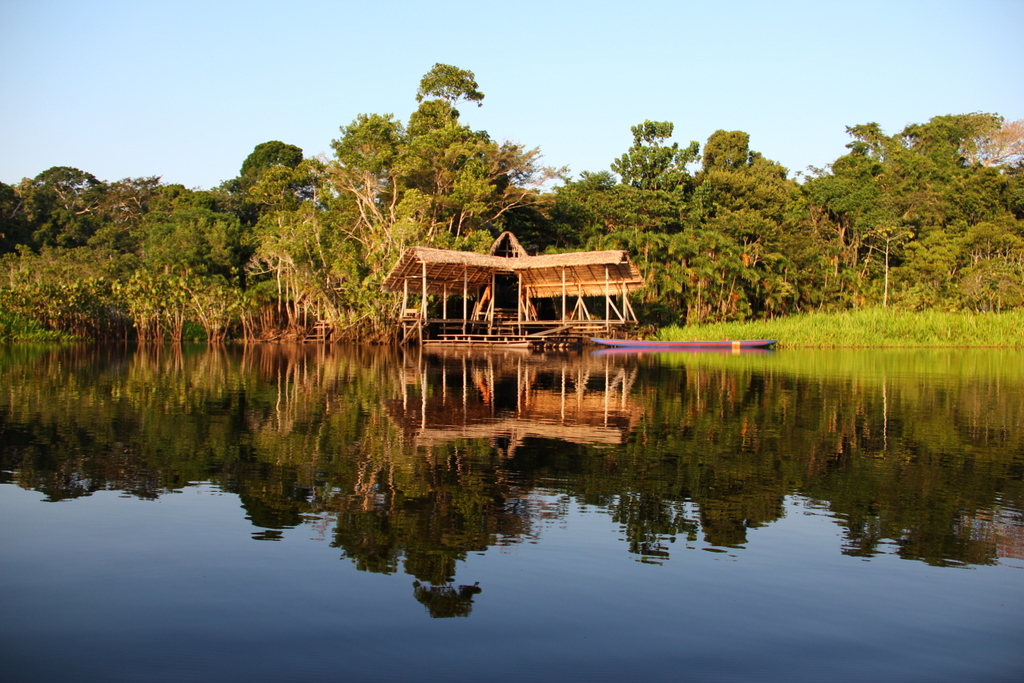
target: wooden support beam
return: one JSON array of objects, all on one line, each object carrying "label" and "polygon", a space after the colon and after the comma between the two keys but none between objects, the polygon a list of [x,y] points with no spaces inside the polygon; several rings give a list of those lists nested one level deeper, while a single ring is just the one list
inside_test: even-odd
[{"label": "wooden support beam", "polygon": [[[573,313],[573,318],[577,320],[584,320],[591,321],[592,317],[587,307],[583,297],[581,283],[577,282],[577,301]],[[580,312],[578,316],[576,311]]]},{"label": "wooden support beam", "polygon": [[428,294],[427,279],[427,266],[426,261],[422,261],[422,287],[421,316],[421,324],[425,324],[427,317],[427,298]]},{"label": "wooden support beam", "polygon": [[572,328],[572,325],[562,325],[551,329],[534,332],[524,335],[531,338],[542,337],[558,333]]},{"label": "wooden support beam", "polygon": [[624,280],[621,284],[622,293],[621,306],[621,319],[623,322],[627,322],[627,313],[628,297],[627,286]]},{"label": "wooden support beam", "polygon": [[523,315],[524,303],[523,299],[524,291],[521,271],[517,275],[517,323],[521,323],[523,319]]},{"label": "wooden support beam", "polygon": [[487,313],[488,333],[490,333],[493,327],[495,303],[497,294],[496,289],[496,272],[491,272],[491,294]]},{"label": "wooden support beam", "polygon": [[[614,301],[613,301],[610,296],[608,300],[610,305],[611,310],[618,316],[620,320],[624,319],[622,313],[616,305]],[[610,315],[606,317],[610,322],[611,318]]]},{"label": "wooden support beam", "polygon": [[633,322],[637,322],[637,318],[634,310],[627,296],[624,300],[624,306],[628,311],[629,319]]},{"label": "wooden support beam", "polygon": [[608,268],[606,265],[604,268],[605,294],[606,303],[605,318],[606,323],[611,320],[610,285]]},{"label": "wooden support beam", "polygon": [[566,321],[566,279],[565,266],[562,266],[561,271],[561,320]]}]

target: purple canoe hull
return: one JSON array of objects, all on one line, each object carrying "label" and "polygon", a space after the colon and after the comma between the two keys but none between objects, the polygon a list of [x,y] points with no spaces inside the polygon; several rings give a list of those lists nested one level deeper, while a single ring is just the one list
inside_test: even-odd
[{"label": "purple canoe hull", "polygon": [[685,341],[673,342],[607,339],[591,338],[592,342],[603,346],[619,348],[642,350],[678,350],[701,349],[760,349],[767,348],[775,344],[777,340],[732,340],[710,341]]}]

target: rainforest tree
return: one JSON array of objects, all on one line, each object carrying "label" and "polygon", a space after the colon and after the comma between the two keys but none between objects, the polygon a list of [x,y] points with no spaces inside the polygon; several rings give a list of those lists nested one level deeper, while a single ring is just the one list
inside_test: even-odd
[{"label": "rainforest tree", "polygon": [[483,251],[501,230],[512,229],[531,252],[624,248],[639,265],[648,283],[635,302],[643,323],[654,326],[773,317],[802,311],[879,305],[913,309],[997,311],[1024,306],[1024,123],[987,113],[943,115],[890,134],[874,123],[850,126],[848,152],[799,185],[782,166],[753,150],[746,131],[715,130],[703,144],[673,142],[673,122],[645,120],[631,128],[632,144],[605,169],[587,170],[574,177],[543,164],[540,151],[472,128],[461,111],[485,101],[474,72],[438,62],[422,77],[414,94],[415,108],[405,120],[392,114],[362,113],[340,129],[330,157],[306,158],[299,147],[275,139],[257,145],[242,162],[237,176],[210,190],[192,190],[151,177],[105,181],[77,168],[59,165],[14,185],[0,184],[0,308],[56,331],[84,336],[179,340],[194,336],[299,339],[314,325],[329,325],[340,338],[389,341],[399,302],[380,292],[380,283],[406,247],[415,245]]}]

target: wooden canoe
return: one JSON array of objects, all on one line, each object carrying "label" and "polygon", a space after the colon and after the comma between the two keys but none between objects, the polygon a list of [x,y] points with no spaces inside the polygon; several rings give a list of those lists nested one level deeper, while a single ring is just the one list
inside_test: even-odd
[{"label": "wooden canoe", "polygon": [[778,340],[731,340],[709,341],[657,341],[609,339],[591,338],[591,341],[599,345],[609,347],[650,351],[655,350],[669,351],[676,350],[711,349],[762,349],[770,347],[775,344]]}]

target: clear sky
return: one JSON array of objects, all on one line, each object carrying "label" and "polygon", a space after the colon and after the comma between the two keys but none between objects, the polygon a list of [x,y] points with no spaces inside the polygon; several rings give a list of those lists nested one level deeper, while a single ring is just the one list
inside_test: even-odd
[{"label": "clear sky", "polygon": [[889,133],[938,115],[984,111],[1024,119],[1024,0],[822,0],[629,2],[525,0],[509,3],[445,0],[409,2],[291,1],[0,0],[0,181],[11,184],[55,166],[73,166],[106,180],[155,175],[170,183],[207,188],[237,175],[242,162],[257,144],[274,139],[300,146],[308,156],[331,153],[330,142],[359,113],[393,113],[404,121],[414,109],[419,78],[437,61],[472,70],[486,98],[481,108],[462,106],[463,121],[496,137],[540,148],[550,166],[569,166],[572,173],[603,170],[632,143],[629,127],[646,119],[673,121],[677,142],[704,141],[717,129],[747,131],[753,148],[795,172],[828,164],[845,152],[846,126],[876,121]]}]

